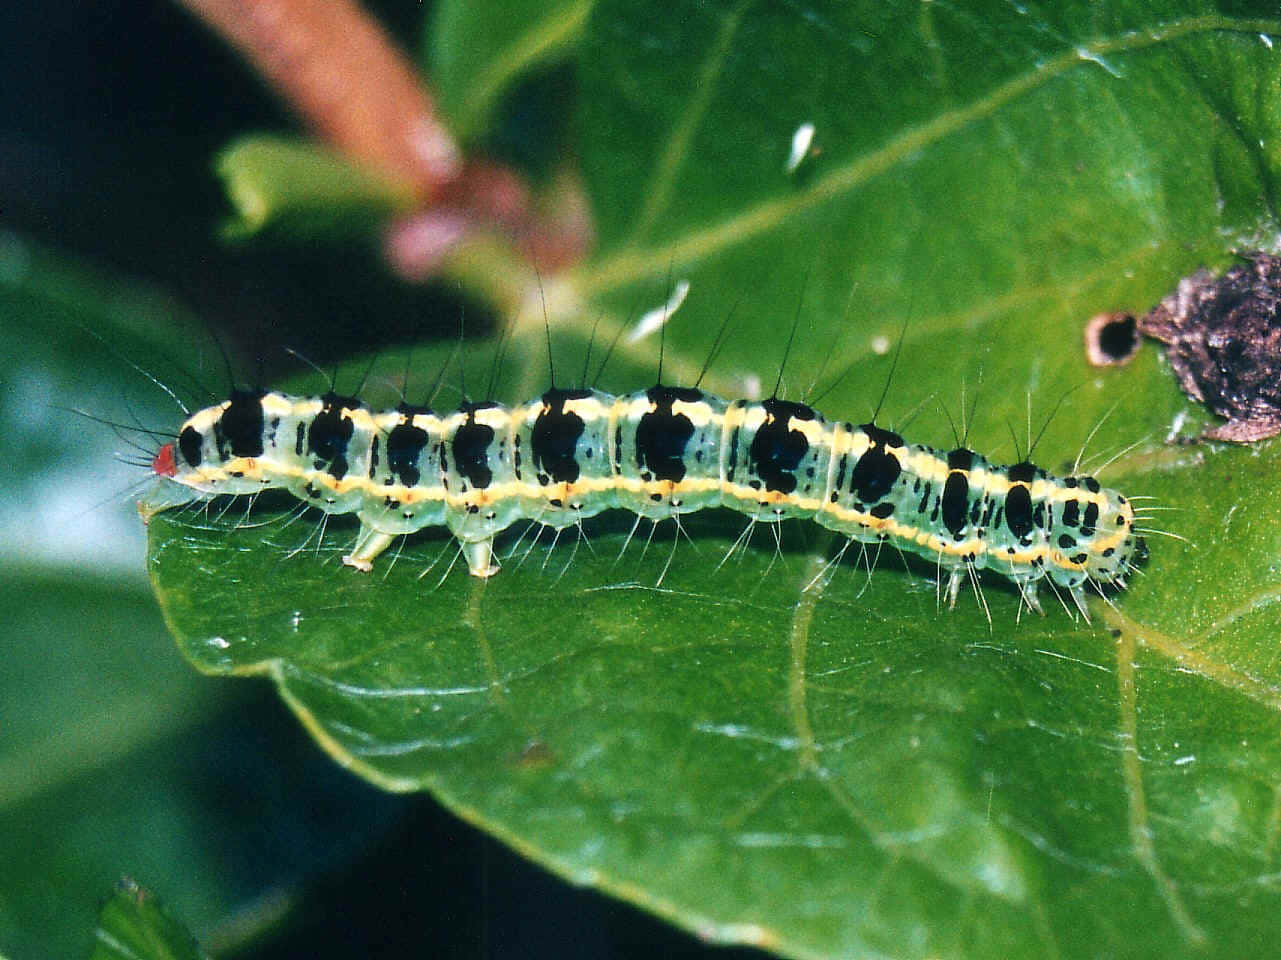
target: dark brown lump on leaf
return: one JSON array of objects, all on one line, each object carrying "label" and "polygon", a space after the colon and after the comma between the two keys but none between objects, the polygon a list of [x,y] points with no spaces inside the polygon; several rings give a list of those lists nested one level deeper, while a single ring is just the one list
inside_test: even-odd
[{"label": "dark brown lump on leaf", "polygon": [[1243,262],[1217,277],[1205,269],[1181,280],[1177,289],[1139,321],[1140,332],[1167,343],[1167,355],[1184,391],[1229,421],[1202,434],[1205,439],[1246,443],[1281,434],[1281,258],[1260,252],[1242,253]]}]

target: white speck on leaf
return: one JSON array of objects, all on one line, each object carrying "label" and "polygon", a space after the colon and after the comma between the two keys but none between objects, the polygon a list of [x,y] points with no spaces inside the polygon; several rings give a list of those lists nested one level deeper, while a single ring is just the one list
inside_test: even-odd
[{"label": "white speck on leaf", "polygon": [[717,734],[736,739],[744,739],[772,744],[783,749],[795,749],[799,744],[798,739],[793,736],[768,734],[740,724],[718,724],[700,723],[695,725],[694,729],[700,732]]},{"label": "white speck on leaf", "polygon": [[792,137],[790,151],[786,165],[786,172],[790,174],[795,172],[804,159],[809,155],[811,146],[815,132],[815,127],[812,123],[806,122],[798,126]]},{"label": "white speck on leaf", "polygon": [[1174,417],[1167,435],[1165,442],[1168,444],[1173,443],[1180,433],[1187,419],[1187,414],[1186,410],[1181,410]]},{"label": "white speck on leaf", "polygon": [[642,315],[627,338],[627,343],[635,343],[662,328],[682,304],[690,289],[690,283],[686,280],[679,280],[675,284],[668,301],[664,304],[648,311]]},{"label": "white speck on leaf", "polygon": [[1085,47],[1077,47],[1075,52],[1081,60],[1095,63],[1101,67],[1112,76],[1119,79],[1122,76],[1120,72],[1104,60],[1097,54]]},{"label": "white speck on leaf", "polygon": [[848,841],[846,837],[835,835],[776,833],[766,833],[758,832],[738,834],[735,841],[740,846],[758,848],[796,847],[817,849],[846,847]]}]

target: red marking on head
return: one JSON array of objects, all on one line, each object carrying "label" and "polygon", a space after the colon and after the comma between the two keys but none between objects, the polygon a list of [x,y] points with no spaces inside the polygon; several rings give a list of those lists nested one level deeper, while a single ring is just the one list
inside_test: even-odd
[{"label": "red marking on head", "polygon": [[159,476],[174,477],[178,471],[174,455],[174,448],[172,443],[167,443],[160,448],[152,463],[152,471]]}]

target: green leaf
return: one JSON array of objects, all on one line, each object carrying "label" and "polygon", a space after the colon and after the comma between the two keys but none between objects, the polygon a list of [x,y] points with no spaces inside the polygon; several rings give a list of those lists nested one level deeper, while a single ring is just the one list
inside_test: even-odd
[{"label": "green leaf", "polygon": [[282,236],[305,239],[323,236],[347,238],[374,234],[391,213],[409,207],[413,195],[405,188],[370,172],[308,142],[294,141],[266,134],[242,137],[223,150],[214,162],[237,216],[224,227],[228,236],[239,238],[256,234],[269,227],[278,228]]},{"label": "green leaf", "polygon": [[[9,546],[0,566],[0,812],[0,943],[13,957],[84,956],[103,890],[126,872],[156,886],[208,944],[230,949],[278,924],[310,876],[383,828],[397,801],[356,783],[297,738],[280,733],[280,706],[267,689],[227,689],[193,673],[177,654],[145,581],[144,534],[132,496],[147,468],[116,462],[115,454],[148,461],[160,441],[130,426],[164,427],[181,413],[175,402],[139,371],[144,369],[190,401],[201,394],[194,380],[223,377],[221,357],[173,299],[118,275],[93,270],[8,232],[0,232],[0,479],[0,541]],[[269,799],[304,785],[316,791],[304,809]],[[75,411],[123,425],[117,433]],[[214,373],[199,368],[202,355],[214,364]]]},{"label": "green leaf", "polygon": [[199,947],[189,931],[163,908],[150,893],[131,880],[124,879],[101,909],[91,960],[200,960],[207,956]]},{"label": "green leaf", "polygon": [[470,3],[465,0],[444,0],[436,6],[425,55],[439,105],[456,135],[467,141],[485,130],[501,97],[524,72],[570,51],[581,36],[582,29],[593,7],[591,0],[560,0],[551,4],[543,0],[523,0],[519,3]]},{"label": "green leaf", "polygon": [[[587,545],[511,533],[505,570],[486,583],[465,576],[441,532],[420,534],[366,577],[340,567],[356,529],[344,520],[287,522],[292,504],[262,505],[253,522],[164,514],[151,522],[151,570],[161,602],[187,656],[208,673],[270,675],[309,730],[340,762],[390,790],[421,789],[572,881],[600,886],[715,941],[757,944],[795,956],[1268,956],[1278,931],[1281,667],[1275,654],[1281,518],[1273,489],[1281,448],[1166,445],[1179,418],[1202,423],[1150,346],[1126,369],[1088,369],[1080,331],[1098,311],[1144,311],[1190,271],[1276,237],[1281,19],[1270,4],[1238,5],[1232,13],[1175,4],[766,6],[687,3],[663,10],[619,0],[595,6],[582,43],[583,165],[598,223],[599,255],[570,274],[543,279],[559,383],[577,382],[589,341],[609,343],[683,280],[691,291],[664,333],[663,377],[693,383],[727,314],[732,332],[703,385],[729,397],[771,392],[795,315],[800,324],[781,379],[790,398],[824,383],[823,411],[858,423],[872,414],[942,448],[958,443],[949,420],[984,454],[1012,463],[1049,418],[1035,457],[1054,472],[1070,472],[1081,444],[1108,484],[1175,509],[1149,521],[1193,542],[1151,536],[1152,557],[1127,594],[1092,603],[1093,622],[1077,622],[1047,594],[1047,617],[1020,616],[1017,595],[995,577],[953,611],[940,609],[931,563],[850,552],[804,523],[761,530],[722,564],[744,528],[740,516],[707,512],[685,524],[692,543],[614,515],[589,526]],[[518,313],[496,395],[523,401],[546,386],[540,309]],[[659,345],[621,340],[602,385],[620,393],[652,384]],[[813,123],[813,153],[788,173],[793,132]],[[489,358],[471,355],[468,384],[484,383]],[[415,354],[424,371],[445,362],[444,348]],[[900,336],[903,351],[883,406],[880,398]]]}]

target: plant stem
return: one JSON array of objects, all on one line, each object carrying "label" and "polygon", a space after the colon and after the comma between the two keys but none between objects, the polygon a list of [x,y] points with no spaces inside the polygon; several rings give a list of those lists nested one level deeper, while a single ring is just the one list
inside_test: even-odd
[{"label": "plant stem", "polygon": [[342,153],[408,185],[423,202],[431,200],[462,173],[462,159],[453,138],[437,119],[432,100],[412,67],[380,27],[355,0],[179,0],[240,51],[316,133]]}]

